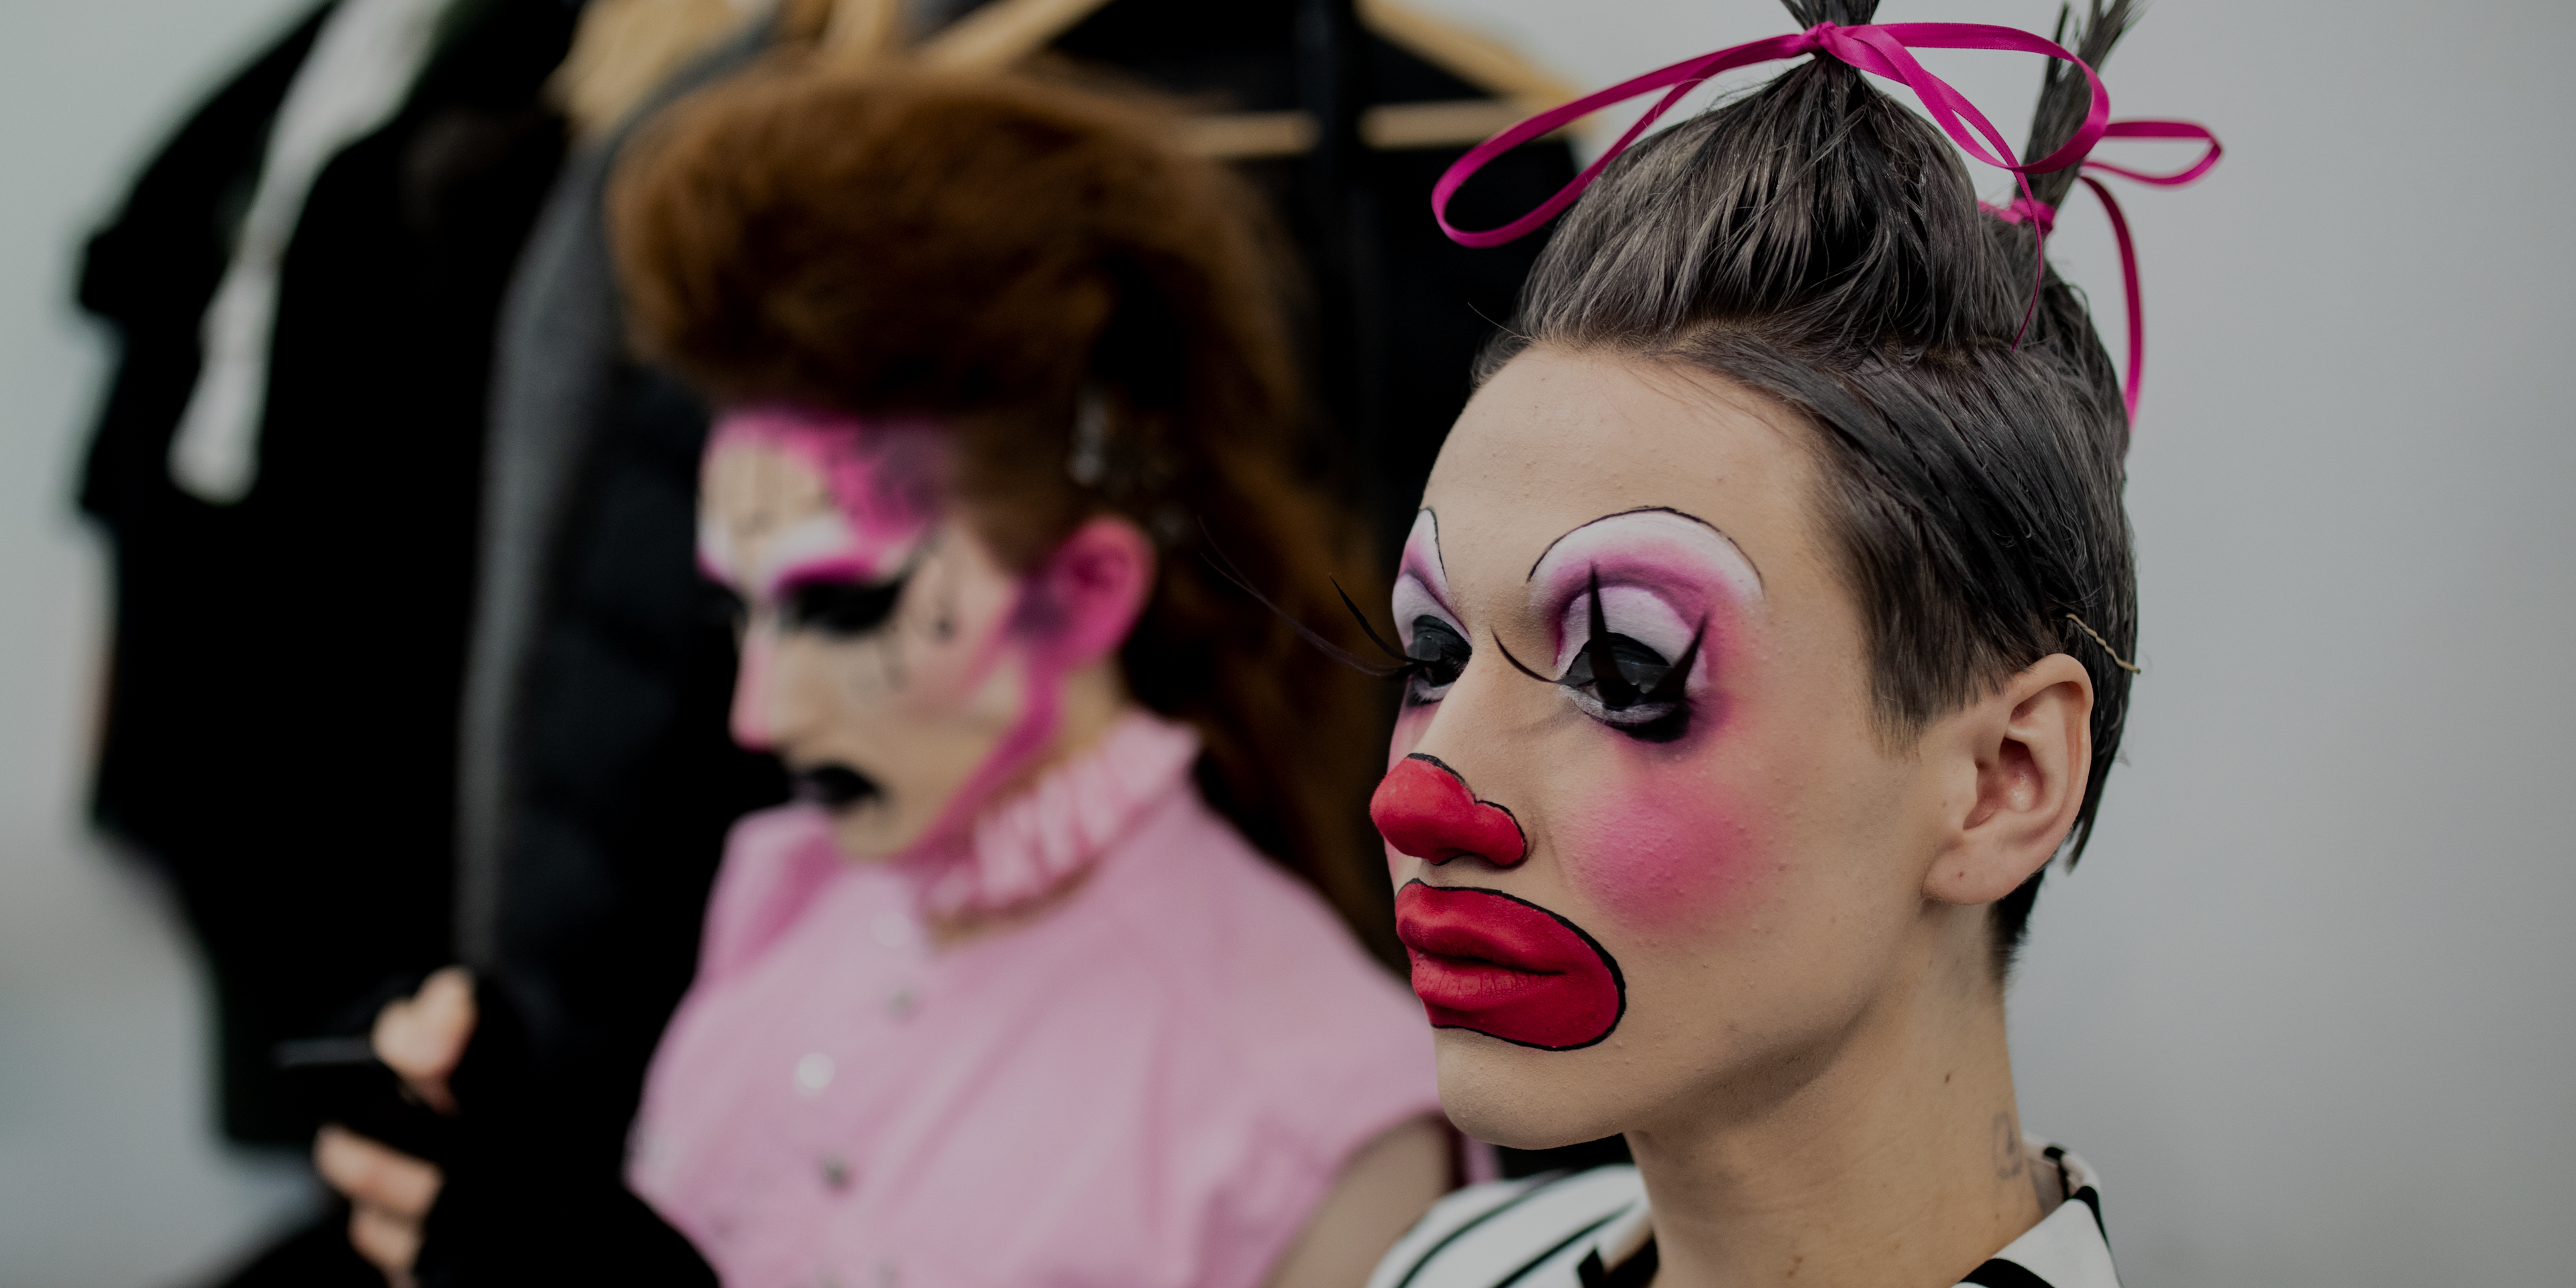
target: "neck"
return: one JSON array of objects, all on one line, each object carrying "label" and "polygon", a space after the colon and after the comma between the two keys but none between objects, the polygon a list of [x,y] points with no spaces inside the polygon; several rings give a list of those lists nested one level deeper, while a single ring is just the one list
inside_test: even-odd
[{"label": "neck", "polygon": [[1114,658],[1097,660],[1062,677],[1055,732],[1042,753],[1035,758],[1013,784],[1012,791],[1022,790],[1049,770],[1078,759],[1097,747],[1116,722],[1134,707]]},{"label": "neck", "polygon": [[2039,1221],[2043,1208],[2020,1141],[2000,992],[1985,964],[1983,909],[1928,908],[1918,954],[1891,978],[1908,981],[1881,994],[1843,1030],[1769,1062],[1768,1068],[1707,1089],[1672,1120],[1626,1134],[1650,1195],[1660,1263],[1656,1288],[1782,1284],[1800,1288],[1948,1286]]},{"label": "neck", "polygon": [[[1042,751],[994,793],[994,801],[1005,802],[1030,789],[1051,770],[1080,759],[1098,747],[1116,723],[1137,706],[1128,694],[1114,660],[1100,660],[1063,676],[1053,732]],[[1083,883],[1079,876],[1037,899],[1002,910],[973,909],[930,917],[933,943],[942,948],[1004,932],[1041,920],[1067,899]]]}]

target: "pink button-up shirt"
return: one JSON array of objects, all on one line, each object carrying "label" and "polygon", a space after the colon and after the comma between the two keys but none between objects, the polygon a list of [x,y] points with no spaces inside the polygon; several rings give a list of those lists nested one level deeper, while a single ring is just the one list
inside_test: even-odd
[{"label": "pink button-up shirt", "polygon": [[[935,950],[919,913],[939,874],[842,859],[821,811],[796,805],[751,816],[735,827],[711,904],[699,972],[653,1059],[629,1167],[631,1186],[695,1243],[731,1288],[937,1288],[942,1285],[1248,1288],[1261,1282],[1355,1149],[1408,1118],[1438,1112],[1431,1043],[1412,995],[1365,956],[1319,898],[1258,855],[1195,794],[1176,726],[1135,720],[1027,799],[1055,827],[1017,827],[1027,845],[1055,833],[1047,866],[1061,868],[1068,813],[1034,804],[1082,783],[1079,832],[1104,843],[1068,899],[1028,924]],[[993,853],[1007,826],[980,836],[988,866],[1012,856]]]}]

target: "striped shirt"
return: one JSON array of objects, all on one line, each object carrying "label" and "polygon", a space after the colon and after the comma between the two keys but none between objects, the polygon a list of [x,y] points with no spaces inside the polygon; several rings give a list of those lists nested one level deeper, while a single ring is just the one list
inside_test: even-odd
[{"label": "striped shirt", "polygon": [[[1657,1260],[1645,1190],[1636,1167],[1619,1165],[1472,1186],[1443,1199],[1388,1253],[1369,1282],[1369,1288],[1642,1288],[1654,1278]],[[2047,1217],[1965,1277],[1961,1288],[2119,1288],[2102,1224],[2095,1174],[2077,1157],[2056,1146],[2033,1144],[2036,1154],[2055,1166],[2064,1200]]]}]

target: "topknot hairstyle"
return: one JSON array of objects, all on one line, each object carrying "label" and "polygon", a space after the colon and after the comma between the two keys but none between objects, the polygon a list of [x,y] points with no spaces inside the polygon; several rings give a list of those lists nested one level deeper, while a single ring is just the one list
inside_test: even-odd
[{"label": "topknot hairstyle", "polygon": [[1217,164],[1181,153],[1166,119],[1145,101],[1033,78],[842,70],[783,61],[701,92],[662,114],[623,159],[608,196],[612,238],[637,345],[727,403],[794,402],[866,417],[928,418],[956,434],[959,493],[979,531],[1007,562],[1031,568],[1093,514],[1125,514],[1157,542],[1157,586],[1120,659],[1129,690],[1148,707],[1196,725],[1206,744],[1200,786],[1256,845],[1313,881],[1381,952],[1388,946],[1382,872],[1361,836],[1379,706],[1370,683],[1304,648],[1294,630],[1225,583],[1209,557],[1230,558],[1251,584],[1289,588],[1283,607],[1310,619],[1330,614],[1332,584],[1370,585],[1362,532],[1302,476],[1303,422],[1273,233],[1255,196]]},{"label": "topknot hairstyle", "polygon": [[[1982,213],[1962,161],[1939,131],[1840,61],[1817,56],[1759,88],[1640,143],[1618,158],[1569,210],[1533,272],[1517,318],[1482,359],[1486,376],[1531,344],[1642,355],[1711,371],[1772,398],[1809,421],[1823,468],[1820,503],[1869,632],[1874,702],[1883,731],[1899,742],[2052,652],[2078,658],[2094,683],[2089,781],[2067,844],[2070,867],[2088,843],[2127,712],[2130,676],[2113,658],[2134,652],[2136,597],[2131,537],[2122,498],[2128,426],[2114,370],[2077,291],[2047,271],[2031,315],[2032,231]],[[2075,133],[2089,100],[2085,78],[2052,62],[2025,157],[2046,156]],[[1995,906],[1995,965],[2001,976],[2022,939],[2045,868]],[[2093,1],[2072,47],[2096,67],[2129,22],[2129,0]],[[1877,0],[1784,0],[1801,24],[1870,22]],[[2074,182],[2074,168],[2031,177],[2035,196],[2054,205]]]}]

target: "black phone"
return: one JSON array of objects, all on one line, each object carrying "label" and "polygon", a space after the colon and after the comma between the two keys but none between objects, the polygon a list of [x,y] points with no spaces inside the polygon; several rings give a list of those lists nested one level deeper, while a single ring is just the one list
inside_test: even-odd
[{"label": "black phone", "polygon": [[290,1040],[273,1047],[272,1059],[288,1097],[317,1123],[335,1123],[405,1153],[436,1163],[445,1163],[452,1148],[456,1122],[430,1108],[405,1086],[397,1073],[374,1056],[370,1042],[365,1036]]}]

